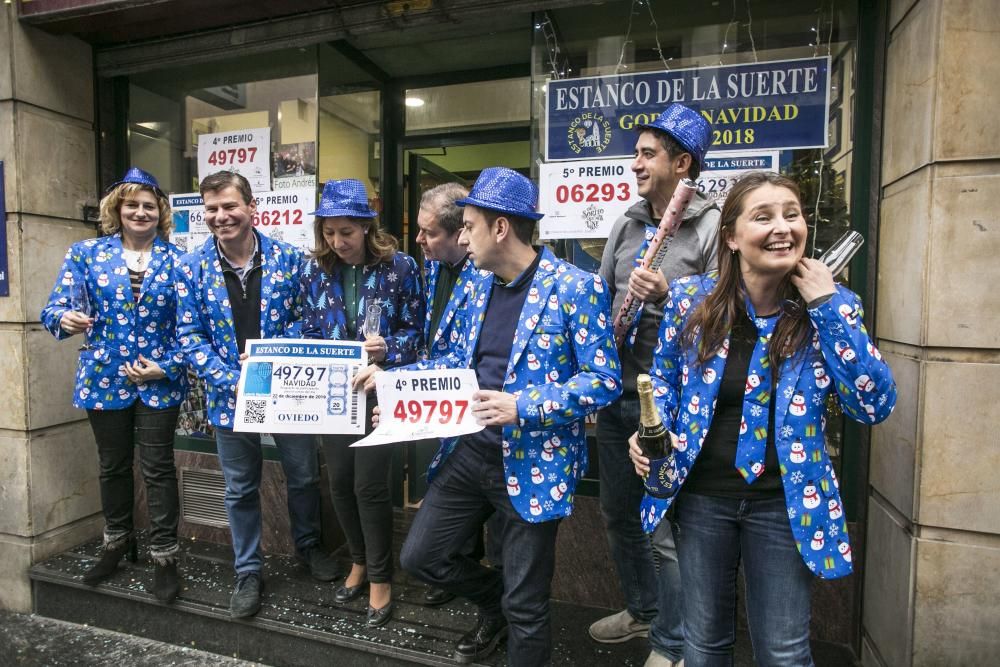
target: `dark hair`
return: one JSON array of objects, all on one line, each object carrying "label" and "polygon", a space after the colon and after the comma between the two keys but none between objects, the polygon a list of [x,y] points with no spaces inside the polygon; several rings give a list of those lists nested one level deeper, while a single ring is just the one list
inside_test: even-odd
[{"label": "dark hair", "polygon": [[[695,345],[697,336],[702,336],[697,358],[702,364],[719,350],[737,318],[745,313],[745,293],[738,253],[731,252],[727,244],[734,234],[735,225],[744,208],[744,201],[751,192],[767,184],[791,190],[801,205],[801,195],[798,185],[792,180],[775,172],[753,171],[745,174],[732,188],[722,208],[718,238],[718,254],[719,276],[715,288],[694,310],[683,331],[682,340],[688,345]],[[783,308],[771,338],[776,344],[768,346],[772,372],[778,372],[782,358],[793,356],[806,343],[812,331],[812,325],[797,290],[787,276],[779,287],[779,298],[783,301],[791,301],[799,304],[799,308]]]},{"label": "dark hair", "polygon": [[501,217],[506,218],[512,226],[516,237],[523,243],[527,245],[532,245],[537,221],[524,217],[510,214],[486,208],[476,207],[482,212],[487,223],[491,228],[496,221]]},{"label": "dark hair", "polygon": [[687,153],[691,159],[687,177],[693,180],[698,178],[701,166],[696,157],[685,148],[670,135],[666,132],[658,128],[652,127],[642,127],[643,132],[649,131],[660,140],[661,144],[671,159],[675,159],[682,154]]},{"label": "dark hair", "polygon": [[463,208],[454,203],[459,199],[466,197],[469,192],[465,187],[457,183],[444,183],[428,190],[423,193],[420,203],[420,208],[424,209],[433,214],[438,225],[449,235],[457,233],[463,225]]},{"label": "dark hair", "polygon": [[[368,218],[348,216],[331,216],[345,218],[351,222],[359,225],[365,233],[365,265],[372,266],[378,263],[391,261],[398,247],[398,242],[396,238],[382,229],[378,224],[377,218]],[[311,252],[311,256],[316,259],[323,270],[328,274],[332,273],[338,263],[343,263],[323,237],[322,226],[327,217],[316,216],[314,222],[314,236],[315,244]]]},{"label": "dark hair", "polygon": [[250,204],[253,200],[253,195],[251,186],[248,180],[243,176],[235,172],[225,170],[216,172],[205,177],[201,182],[199,187],[200,193],[204,198],[205,192],[218,192],[228,187],[235,187],[240,193],[245,204]]}]

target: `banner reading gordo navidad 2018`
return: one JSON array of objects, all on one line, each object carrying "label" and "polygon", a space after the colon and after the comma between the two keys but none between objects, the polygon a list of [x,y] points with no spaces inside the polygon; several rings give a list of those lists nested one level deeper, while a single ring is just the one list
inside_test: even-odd
[{"label": "banner reading gordo navidad 2018", "polygon": [[743,150],[791,149],[825,147],[827,140],[830,57],[813,58],[633,74],[558,80],[547,82],[546,161],[553,161],[632,156],[634,151],[636,126],[650,121],[672,103],[680,103],[698,111],[711,122],[713,129],[711,152]]}]

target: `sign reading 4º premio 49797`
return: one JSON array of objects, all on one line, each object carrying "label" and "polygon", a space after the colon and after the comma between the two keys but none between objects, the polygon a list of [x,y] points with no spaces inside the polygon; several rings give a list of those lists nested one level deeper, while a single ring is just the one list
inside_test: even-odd
[{"label": "sign reading 4\u00ba premio 49797", "polygon": [[631,156],[634,151],[636,126],[650,122],[672,103],[681,103],[701,113],[713,126],[711,151],[817,148],[826,146],[829,98],[829,56],[803,59],[548,81],[547,86],[546,161],[552,161]]}]

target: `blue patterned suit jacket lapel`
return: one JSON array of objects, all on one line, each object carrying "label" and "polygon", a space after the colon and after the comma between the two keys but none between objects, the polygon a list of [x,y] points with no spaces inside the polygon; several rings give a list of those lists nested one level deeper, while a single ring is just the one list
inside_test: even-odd
[{"label": "blue patterned suit jacket lapel", "polygon": [[426,307],[425,311],[424,332],[424,337],[427,349],[431,349],[435,340],[435,336],[436,332],[431,331],[432,306],[438,278],[440,274],[440,263],[436,261],[425,260],[424,264],[425,272],[425,290],[424,294]]},{"label": "blue patterned suit jacket lapel", "polygon": [[168,255],[168,248],[166,243],[158,235],[154,240],[150,260],[147,266],[140,292],[141,295],[146,293]]},{"label": "blue patterned suit jacket lapel", "polygon": [[[553,268],[554,258],[548,248],[543,248],[542,257],[529,288],[529,295],[534,289],[540,298],[533,302],[526,298],[516,330],[506,374],[508,378],[516,366],[535,328],[541,321],[549,296],[558,284]],[[544,370],[541,375],[544,376]]]},{"label": "blue patterned suit jacket lapel", "polygon": [[209,237],[203,247],[203,279],[206,283],[204,290],[212,293],[214,300],[210,302],[209,311],[212,321],[224,321],[228,328],[229,340],[220,337],[235,355],[233,359],[238,358],[239,354],[235,333],[235,326],[233,318],[231,305],[228,300],[229,296],[214,237]]}]

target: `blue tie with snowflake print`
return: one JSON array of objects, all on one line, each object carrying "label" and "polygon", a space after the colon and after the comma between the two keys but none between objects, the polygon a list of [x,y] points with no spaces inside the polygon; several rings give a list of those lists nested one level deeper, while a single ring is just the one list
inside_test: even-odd
[{"label": "blue tie with snowflake print", "polygon": [[752,484],[763,474],[769,423],[769,405],[772,398],[772,371],[768,353],[768,346],[778,318],[778,314],[768,317],[757,317],[752,304],[746,299],[746,312],[757,329],[757,339],[749,365],[736,456],[734,464],[740,474],[748,484]]}]

